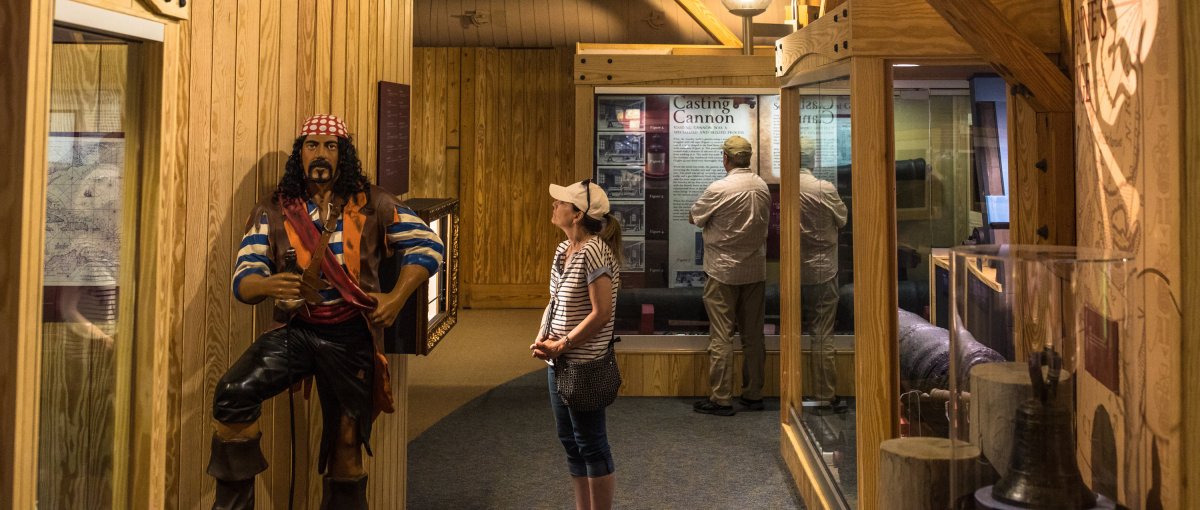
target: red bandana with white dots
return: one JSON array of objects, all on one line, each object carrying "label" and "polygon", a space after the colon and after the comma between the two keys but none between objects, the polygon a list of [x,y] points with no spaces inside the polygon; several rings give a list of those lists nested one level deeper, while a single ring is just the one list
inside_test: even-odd
[{"label": "red bandana with white dots", "polygon": [[309,117],[305,122],[299,135],[335,135],[341,138],[348,138],[348,133],[345,125],[343,121],[334,115],[321,114]]}]

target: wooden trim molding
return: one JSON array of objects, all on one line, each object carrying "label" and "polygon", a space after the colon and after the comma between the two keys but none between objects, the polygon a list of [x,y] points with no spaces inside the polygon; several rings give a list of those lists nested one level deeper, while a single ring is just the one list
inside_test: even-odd
[{"label": "wooden trim molding", "polygon": [[851,60],[851,86],[852,180],[854,203],[853,230],[855,281],[855,319],[856,353],[855,376],[857,391],[856,427],[858,442],[858,495],[861,509],[871,509],[876,501],[880,446],[883,441],[898,436],[898,355],[896,231],[895,183],[891,67],[886,59],[854,56]]},{"label": "wooden trim molding", "polygon": [[0,172],[0,212],[6,220],[0,227],[0,236],[7,240],[0,252],[0,280],[7,283],[0,288],[0,317],[12,333],[7,341],[0,342],[0,509],[28,509],[36,506],[41,347],[42,329],[41,324],[47,149],[53,7],[51,0],[0,3],[0,22],[5,28],[0,34],[0,123],[8,127],[8,147],[0,153],[0,161],[8,171]]}]

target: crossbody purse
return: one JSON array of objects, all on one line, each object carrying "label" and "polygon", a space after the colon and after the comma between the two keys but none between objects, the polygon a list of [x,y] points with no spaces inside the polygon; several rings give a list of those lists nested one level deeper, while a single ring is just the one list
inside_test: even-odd
[{"label": "crossbody purse", "polygon": [[[556,389],[561,400],[571,409],[577,411],[597,411],[605,408],[614,402],[622,382],[620,371],[615,359],[615,343],[620,340],[614,334],[608,344],[606,351],[598,359],[575,362],[560,356],[553,361]],[[551,297],[551,312],[547,317],[547,321],[543,326],[547,332],[557,310],[557,287]],[[564,273],[567,261],[564,260]]]}]

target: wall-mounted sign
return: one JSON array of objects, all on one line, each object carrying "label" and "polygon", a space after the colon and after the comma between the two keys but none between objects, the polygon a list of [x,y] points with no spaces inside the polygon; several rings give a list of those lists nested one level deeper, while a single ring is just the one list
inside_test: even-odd
[{"label": "wall-mounted sign", "polygon": [[409,161],[411,90],[410,85],[380,81],[379,86],[377,136],[377,184],[396,195],[406,194],[409,190]]}]

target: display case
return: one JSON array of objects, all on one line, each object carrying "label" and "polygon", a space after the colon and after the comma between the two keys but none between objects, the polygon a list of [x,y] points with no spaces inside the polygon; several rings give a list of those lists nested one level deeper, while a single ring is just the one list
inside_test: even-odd
[{"label": "display case", "polygon": [[1116,508],[1118,477],[1124,474],[1127,452],[1121,447],[1134,441],[1114,417],[1125,411],[1114,405],[1122,391],[1139,386],[1120,365],[1120,350],[1139,347],[1122,344],[1130,314],[1132,262],[1123,254],[1068,247],[1013,245],[964,246],[951,250],[950,349],[950,396],[945,409],[955,461],[949,463],[950,498],[956,505],[974,502],[975,508],[992,509],[1031,508]]},{"label": "display case", "polygon": [[[892,440],[908,439],[949,458],[950,425],[945,411],[949,395],[949,331],[935,323],[947,317],[948,274],[935,255],[953,246],[1001,239],[1007,227],[1028,229],[1044,213],[1008,218],[1009,174],[1028,181],[1032,172],[1010,170],[1009,160],[1021,165],[1035,152],[1031,143],[1009,148],[1006,135],[1013,117],[1008,86],[984,57],[924,0],[847,0],[804,28],[776,43],[776,71],[781,83],[781,196],[798,197],[813,176],[833,186],[846,209],[847,220],[837,233],[835,341],[829,342],[818,327],[822,296],[811,291],[811,256],[830,243],[809,239],[809,214],[802,200],[781,200],[781,245],[800,248],[783,251],[780,260],[782,454],[807,505],[816,508],[922,508],[906,504],[949,485],[926,486],[911,498],[890,499],[880,491],[895,473],[882,464],[891,454]],[[1024,8],[1019,33],[1047,52],[1057,51],[1055,12],[1052,2],[1005,0],[997,4],[1005,14]],[[822,112],[811,98],[831,103],[829,95],[840,96],[831,112]],[[1060,235],[1056,225],[1048,236]]]},{"label": "display case", "polygon": [[[430,276],[426,284],[417,288],[405,304],[393,325],[385,330],[384,349],[386,353],[427,355],[440,343],[457,322],[459,288],[458,269],[459,237],[459,201],[454,198],[407,199],[406,204],[440,237],[445,248],[442,266],[436,274]],[[400,273],[402,252],[398,252],[382,261],[380,267],[380,279],[382,291],[387,292],[392,289]]]}]

